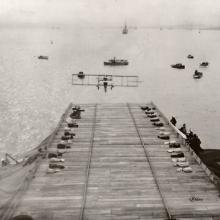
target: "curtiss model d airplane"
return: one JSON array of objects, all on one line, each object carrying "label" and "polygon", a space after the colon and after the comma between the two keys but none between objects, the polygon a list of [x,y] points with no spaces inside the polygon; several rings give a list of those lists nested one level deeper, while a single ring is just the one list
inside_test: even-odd
[{"label": "curtiss model d airplane", "polygon": [[119,75],[99,74],[85,74],[82,72],[77,73],[79,74],[72,74],[72,85],[89,86],[95,86],[99,89],[102,85],[104,87],[104,91],[107,92],[107,88],[110,87],[111,91],[114,87],[137,87],[139,82],[138,77],[139,76],[131,76]]}]

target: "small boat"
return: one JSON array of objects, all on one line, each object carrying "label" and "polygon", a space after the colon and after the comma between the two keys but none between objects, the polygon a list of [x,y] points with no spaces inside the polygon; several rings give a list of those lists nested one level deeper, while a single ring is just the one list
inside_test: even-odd
[{"label": "small boat", "polygon": [[194,55],[193,57],[190,53],[187,57],[189,59],[193,59],[194,57]]},{"label": "small boat", "polygon": [[200,79],[203,75],[203,73],[196,70],[195,71],[193,77],[195,79]]},{"label": "small boat", "polygon": [[85,74],[83,72],[79,72],[78,75],[79,80],[80,79],[84,79],[85,78]]},{"label": "small boat", "polygon": [[206,67],[210,64],[207,62],[202,62],[201,64],[200,62],[200,67]]},{"label": "small boat", "polygon": [[128,33],[128,29],[126,23],[122,31],[122,34],[127,34]]},{"label": "small boat", "polygon": [[37,59],[43,59],[48,60],[48,56],[45,56],[41,55],[37,57],[39,58]]},{"label": "small boat", "polygon": [[179,63],[171,65],[172,68],[183,69],[185,69],[185,65],[181,64],[182,63]]},{"label": "small boat", "polygon": [[104,61],[104,65],[118,66],[119,65],[127,65],[130,63],[126,60],[122,59],[117,59],[114,57],[115,58],[108,60],[110,61]]}]

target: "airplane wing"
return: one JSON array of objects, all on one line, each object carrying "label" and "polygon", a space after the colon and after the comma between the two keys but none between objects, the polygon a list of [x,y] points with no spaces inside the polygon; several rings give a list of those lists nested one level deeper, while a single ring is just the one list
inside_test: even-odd
[{"label": "airplane wing", "polygon": [[72,74],[72,85],[91,86],[96,86],[97,84],[97,79],[99,75],[97,74],[84,74],[85,77],[83,78],[79,78],[78,74]]},{"label": "airplane wing", "polygon": [[84,78],[80,78],[79,79],[78,74],[72,74],[72,85],[91,86],[95,86],[106,80],[103,78],[106,78],[109,84],[109,85],[113,85],[115,87],[137,87],[140,81],[139,82],[138,76],[133,75],[119,75],[101,74],[84,74],[85,77]]},{"label": "airplane wing", "polygon": [[137,87],[139,82],[138,76],[126,75],[128,76],[122,75],[113,75],[112,78],[113,76],[113,80],[112,80],[114,87]]}]

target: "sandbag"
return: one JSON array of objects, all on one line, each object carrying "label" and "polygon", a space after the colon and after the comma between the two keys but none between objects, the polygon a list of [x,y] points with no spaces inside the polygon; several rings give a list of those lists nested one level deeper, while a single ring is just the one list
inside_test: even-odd
[{"label": "sandbag", "polygon": [[154,122],[153,125],[157,127],[161,127],[165,125],[161,122]]},{"label": "sandbag", "polygon": [[48,158],[57,158],[59,156],[55,153],[48,153]]},{"label": "sandbag", "polygon": [[68,123],[68,125],[67,123],[68,127],[73,128],[73,127],[77,128],[78,126],[78,124],[74,123]]},{"label": "sandbag", "polygon": [[62,158],[58,158],[52,157],[51,159],[50,157],[50,162],[64,162],[64,159]]},{"label": "sandbag", "polygon": [[189,167],[189,162],[178,162],[174,163],[174,166],[181,167],[185,167],[183,168]]},{"label": "sandbag", "polygon": [[70,131],[65,131],[64,134],[66,136],[75,136],[75,133],[69,132]]},{"label": "sandbag", "polygon": [[34,220],[31,216],[27,215],[16,215],[18,216],[14,216],[11,220]]},{"label": "sandbag", "polygon": [[65,166],[60,164],[50,163],[49,166],[50,169],[64,169],[65,167]]},{"label": "sandbag", "polygon": [[153,111],[145,111],[146,116],[147,115],[151,115],[156,113]]},{"label": "sandbag", "polygon": [[159,122],[161,120],[158,118],[154,118],[149,120],[152,122]]},{"label": "sandbag", "polygon": [[191,173],[193,171],[191,167],[186,167],[182,169],[184,170],[183,171],[187,173]]},{"label": "sandbag", "polygon": [[141,109],[144,110],[150,111],[152,109],[150,107],[146,106],[141,106]]},{"label": "sandbag", "polygon": [[167,152],[170,153],[177,152],[181,152],[181,148],[174,148],[172,149],[168,149]]},{"label": "sandbag", "polygon": [[172,148],[180,148],[180,143],[169,143],[169,147]]},{"label": "sandbag", "polygon": [[170,138],[170,136],[168,135],[158,135],[158,138],[166,140],[169,140]]},{"label": "sandbag", "polygon": [[173,152],[171,155],[171,157],[175,158],[179,158],[184,157],[184,153],[182,152]]},{"label": "sandbag", "polygon": [[48,175],[49,174],[55,173],[61,171],[60,169],[54,169],[48,168],[47,171]]},{"label": "sandbag", "polygon": [[172,162],[186,162],[186,158],[184,157],[180,157],[182,158],[172,158]]},{"label": "sandbag", "polygon": [[68,140],[70,137],[71,136],[61,136],[61,140]]},{"label": "sandbag", "polygon": [[57,144],[57,148],[60,149],[65,149],[66,147],[66,145],[64,144],[59,143],[61,144]]}]

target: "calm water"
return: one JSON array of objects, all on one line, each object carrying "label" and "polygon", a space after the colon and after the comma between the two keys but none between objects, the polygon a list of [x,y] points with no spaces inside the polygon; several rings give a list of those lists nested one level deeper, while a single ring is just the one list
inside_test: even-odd
[{"label": "calm water", "polygon": [[[219,135],[220,125],[219,101],[220,65],[220,31],[204,31],[172,30],[153,30],[147,29],[129,30],[129,35],[122,35],[120,29],[63,29],[56,30],[48,29],[2,29],[0,37],[0,122],[0,156],[5,152],[20,153],[34,147],[50,133],[54,128],[64,110],[70,102],[76,103],[105,102],[148,102],[152,100],[168,117],[175,114],[179,127],[185,122],[189,128],[198,133],[205,148],[220,148],[220,139]],[[139,75],[142,82],[138,88],[116,88],[106,94],[91,87],[72,87],[71,82],[71,74],[80,72],[98,74],[118,74]],[[129,59],[130,65],[122,67],[103,67],[103,61],[113,57]],[[204,77],[199,80],[193,80],[192,75],[202,61],[210,61],[210,67],[203,69]],[[186,65],[186,70],[178,70],[170,68],[170,64],[181,62]],[[49,60],[37,60],[37,55],[49,55]],[[186,57],[189,53],[194,55],[195,59],[189,61]]]}]

